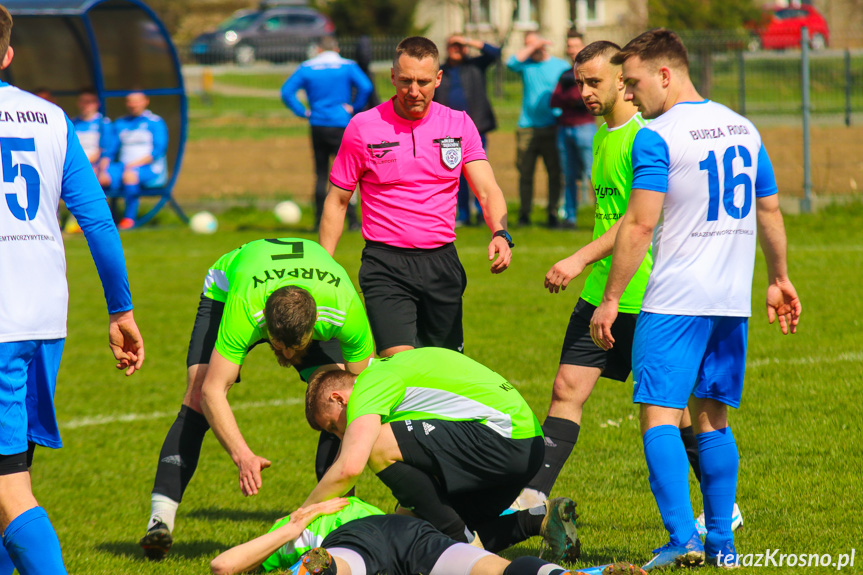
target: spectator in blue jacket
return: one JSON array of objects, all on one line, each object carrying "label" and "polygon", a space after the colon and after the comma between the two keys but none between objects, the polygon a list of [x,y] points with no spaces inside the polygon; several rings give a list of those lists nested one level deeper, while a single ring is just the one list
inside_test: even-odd
[{"label": "spectator in blue jacket", "polygon": [[140,188],[151,188],[164,185],[167,181],[167,170],[166,157],[168,142],[168,129],[163,119],[149,110],[149,99],[143,92],[133,92],[126,96],[126,106],[129,114],[114,121],[112,127],[111,147],[105,155],[113,160],[107,170],[101,174],[100,183],[106,188],[118,191],[122,185],[126,202],[124,216],[118,225],[118,229],[129,229],[135,226],[139,203]]},{"label": "spectator in blue jacket", "polygon": [[[298,117],[307,118],[310,124],[316,176],[315,197],[315,229],[319,226],[328,187],[330,160],[338,151],[346,128],[354,112],[361,110],[372,92],[372,83],[356,62],[340,57],[337,41],[331,37],[323,37],[318,45],[316,56],[304,62],[282,86],[281,93],[283,102]],[[355,206],[348,210],[349,229],[359,229]],[[304,107],[295,94],[301,89],[305,91],[309,108]]]}]

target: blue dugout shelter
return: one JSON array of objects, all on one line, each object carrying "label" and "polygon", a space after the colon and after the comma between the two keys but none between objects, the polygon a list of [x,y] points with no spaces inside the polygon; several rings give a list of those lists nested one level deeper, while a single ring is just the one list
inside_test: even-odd
[{"label": "blue dugout shelter", "polygon": [[181,166],[187,131],[187,101],[177,52],[163,24],[152,10],[140,0],[0,0],[14,18],[11,43],[16,53],[10,68],[0,72],[0,78],[24,90],[48,89],[71,118],[77,114],[75,101],[78,93],[83,87],[93,87],[100,98],[103,113],[112,119],[126,115],[125,98],[131,92],[144,92],[150,99],[150,109],[164,119],[169,129],[168,158],[169,180],[163,188],[142,190],[142,195],[158,196],[159,200],[153,208],[138,219],[138,226],[146,223],[168,203],[184,221],[188,221],[171,194]]}]

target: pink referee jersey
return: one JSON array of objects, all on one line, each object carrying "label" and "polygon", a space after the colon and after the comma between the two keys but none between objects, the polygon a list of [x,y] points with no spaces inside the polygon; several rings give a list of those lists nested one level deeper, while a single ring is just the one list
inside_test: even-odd
[{"label": "pink referee jersey", "polygon": [[397,247],[429,249],[453,242],[456,236],[454,228],[459,177],[464,163],[486,158],[477,129],[466,113],[431,102],[427,116],[417,121],[406,120],[395,113],[393,101],[389,100],[370,110],[356,115],[347,127],[330,174],[331,184],[352,192],[359,183],[362,206],[362,230],[365,239]]}]

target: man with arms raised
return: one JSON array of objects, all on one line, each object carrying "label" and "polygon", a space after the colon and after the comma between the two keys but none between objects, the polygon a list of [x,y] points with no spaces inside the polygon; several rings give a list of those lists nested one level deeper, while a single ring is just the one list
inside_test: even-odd
[{"label": "man with arms raised", "polygon": [[[785,233],[772,166],[754,124],[720,104],[701,98],[690,80],[687,51],[675,32],[656,28],[636,37],[611,62],[622,65],[627,99],[633,102],[645,118],[656,119],[637,133],[633,145],[633,191],[615,242],[612,265],[602,301],[591,321],[591,337],[604,349],[611,349],[617,341],[612,331],[624,290],[642,262],[653,238],[654,266],[647,285],[633,341],[633,401],[641,405],[641,426],[651,488],[671,539],[644,568],[649,569],[676,564],[699,564],[705,560],[725,566],[736,561],[732,523],[739,455],[727,418],[728,406],[739,407],[742,391],[757,228],[768,269],[767,310],[771,324],[778,315],[782,333],[794,332],[803,308],[787,273]],[[688,401],[693,406],[700,458],[707,533],[703,546],[693,524],[685,453],[677,427]]]},{"label": "man with arms raised", "polygon": [[[342,365],[355,374],[367,366],[373,353],[373,343],[362,303],[345,270],[314,241],[295,238],[253,240],[224,255],[211,266],[205,279],[187,355],[187,388],[181,408],[163,443],[151,498],[151,512],[146,535],[139,541],[148,559],[161,560],[172,546],[175,515],[185,490],[196,469],[204,436],[210,427],[238,467],[240,487],[244,495],[254,495],[262,485],[261,471],[271,465],[268,460],[255,454],[243,438],[227,398],[227,392],[239,379],[241,367],[249,351],[257,344],[268,340],[281,366],[293,365],[304,381],[319,371]],[[338,437],[322,433],[318,448],[316,471],[320,478],[338,449]]]},{"label": "man with arms raised", "polygon": [[480,202],[492,238],[487,251],[492,273],[501,273],[510,265],[512,241],[506,230],[506,203],[485,155],[476,127],[466,113],[455,111],[431,101],[441,78],[436,45],[428,39],[415,36],[402,41],[397,48],[391,75],[396,91],[395,97],[368,111],[356,115],[349,123],[330,175],[331,184],[320,229],[320,243],[332,256],[341,236],[345,211],[355,188],[359,186],[363,211],[362,232],[366,241],[359,278],[378,352],[382,357],[416,347],[435,346],[461,351],[464,345],[462,322],[462,297],[467,280],[454,245],[457,190],[462,171]]}]

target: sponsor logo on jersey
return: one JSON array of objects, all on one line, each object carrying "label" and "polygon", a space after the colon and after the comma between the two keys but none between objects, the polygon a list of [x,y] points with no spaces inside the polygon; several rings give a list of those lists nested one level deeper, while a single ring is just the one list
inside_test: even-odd
[{"label": "sponsor logo on jersey", "polygon": [[423,426],[424,432],[427,436],[436,428],[432,425],[427,422],[423,422]]}]

